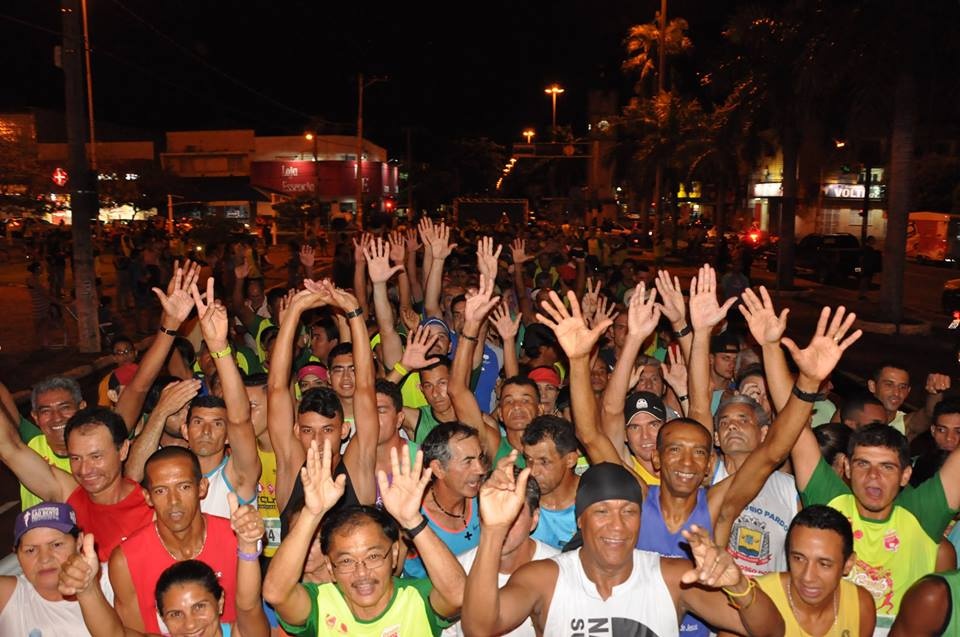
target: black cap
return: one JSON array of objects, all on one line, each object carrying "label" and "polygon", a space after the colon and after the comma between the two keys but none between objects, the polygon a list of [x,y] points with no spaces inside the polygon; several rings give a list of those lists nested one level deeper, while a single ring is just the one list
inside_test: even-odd
[{"label": "black cap", "polygon": [[661,398],[654,393],[643,391],[631,393],[626,399],[624,411],[625,422],[629,423],[635,415],[642,412],[650,414],[662,421],[666,420],[666,412],[664,404]]},{"label": "black cap", "polygon": [[710,344],[710,354],[725,353],[731,353],[736,354],[740,352],[740,340],[738,336],[728,331],[712,336]]}]

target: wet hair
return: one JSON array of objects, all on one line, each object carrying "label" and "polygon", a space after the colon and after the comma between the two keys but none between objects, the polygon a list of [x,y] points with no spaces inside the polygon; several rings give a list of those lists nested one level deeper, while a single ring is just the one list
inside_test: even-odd
[{"label": "wet hair", "polygon": [[454,306],[462,302],[466,303],[466,298],[465,294],[458,294],[451,299],[450,304],[451,311]]},{"label": "wet hair", "polygon": [[557,416],[549,415],[541,415],[533,419],[524,431],[521,439],[523,445],[535,445],[546,439],[552,440],[559,455],[563,455],[577,450],[578,445],[573,424],[565,419]]},{"label": "wet hair", "polygon": [[875,368],[871,378],[875,383],[879,382],[883,370],[887,368],[895,369],[907,372],[909,378],[909,372],[903,364],[888,360],[889,361],[884,361]]},{"label": "wet hair", "polygon": [[541,398],[539,388],[535,381],[524,375],[516,375],[504,380],[500,388],[500,397],[502,397],[504,390],[511,385],[517,385],[531,388],[535,394],[537,402],[539,402]]},{"label": "wet hair", "polygon": [[708,430],[698,421],[690,418],[682,417],[667,421],[664,425],[659,428],[657,432],[656,443],[656,448],[658,451],[662,450],[662,441],[664,433],[669,427],[675,423],[688,424],[699,428],[705,435],[708,441],[708,445],[712,448],[713,444],[713,438]]},{"label": "wet hair", "polygon": [[330,350],[327,361],[327,367],[332,370],[333,362],[337,357],[347,355],[353,355],[353,347],[351,342],[347,342],[343,343],[339,343]]},{"label": "wet hair", "polygon": [[828,464],[832,465],[835,461],[837,456],[841,453],[845,455],[848,451],[850,438],[852,431],[849,427],[842,423],[828,423],[817,427],[813,430],[819,446],[822,457]]},{"label": "wet hair", "polygon": [[802,509],[794,516],[787,533],[785,544],[788,555],[791,547],[791,537],[793,530],[797,527],[834,531],[841,537],[843,543],[842,552],[845,561],[853,554],[853,532],[849,520],[837,510],[825,505],[811,505]]},{"label": "wet hair", "polygon": [[210,566],[198,560],[190,559],[176,562],[161,573],[157,581],[155,589],[155,604],[161,615],[164,611],[162,600],[167,591],[175,585],[190,583],[196,583],[200,585],[216,599],[220,600],[224,594],[224,590],[219,582],[216,574]]},{"label": "wet hair", "polygon": [[391,516],[381,509],[367,505],[354,505],[333,509],[324,517],[320,527],[320,535],[321,551],[328,556],[331,537],[344,529],[351,530],[365,523],[373,523],[379,526],[381,530],[391,543],[397,542],[399,538],[399,525]]},{"label": "wet hair", "polygon": [[760,404],[755,401],[752,397],[740,394],[735,394],[723,400],[718,407],[713,421],[716,429],[719,425],[721,414],[726,406],[739,404],[744,405],[751,409],[758,426],[762,427],[770,425],[770,417]]},{"label": "wet hair", "polygon": [[256,373],[243,376],[243,383],[245,387],[259,387],[266,386],[268,382],[268,373]]},{"label": "wet hair", "polygon": [[735,385],[739,390],[746,378],[753,376],[759,376],[765,379],[764,371],[762,366],[758,364],[750,364],[741,369],[735,380]]},{"label": "wet hair", "polygon": [[439,356],[434,362],[427,366],[419,370],[421,377],[424,372],[433,370],[442,367],[447,368],[445,369],[450,370],[452,366],[452,362],[448,357],[444,356]]},{"label": "wet hair", "polygon": [[190,461],[195,481],[198,485],[203,477],[198,457],[188,448],[176,445],[170,445],[161,448],[151,454],[144,464],[143,477],[140,485],[146,489],[150,489],[149,474],[149,468],[151,464],[165,460],[182,458]]},{"label": "wet hair", "polygon": [[423,466],[428,467],[433,460],[437,460],[442,467],[446,468],[451,458],[450,444],[452,440],[460,438],[479,437],[478,431],[474,428],[459,422],[448,422],[439,424],[431,430],[421,444],[420,448],[423,452]]},{"label": "wet hair", "polygon": [[214,409],[218,408],[222,409],[226,409],[225,401],[221,398],[207,394],[209,395],[195,397],[189,404],[187,415],[187,422],[189,423],[195,409],[199,408],[210,409]]},{"label": "wet hair", "polygon": [[851,434],[849,442],[847,455],[852,460],[856,447],[882,447],[890,449],[897,453],[901,471],[910,466],[909,445],[906,436],[887,424],[873,423],[855,430]]},{"label": "wet hair", "polygon": [[840,411],[840,417],[842,422],[853,419],[855,413],[863,411],[866,405],[870,404],[882,407],[882,402],[866,390],[861,390],[847,397],[844,401]]},{"label": "wet hair", "polygon": [[393,404],[396,411],[401,412],[403,408],[403,401],[400,386],[393,382],[383,379],[378,379],[375,384],[375,393],[387,396]]},{"label": "wet hair", "polygon": [[102,407],[88,407],[76,412],[67,422],[64,433],[64,440],[68,443],[71,434],[76,430],[99,425],[107,428],[111,435],[112,441],[118,450],[122,444],[129,439],[129,433],[125,423],[120,415],[108,408]]},{"label": "wet hair", "polygon": [[954,414],[960,414],[960,397],[951,397],[940,401],[934,408],[932,416],[932,421],[934,425],[936,425],[940,416]]},{"label": "wet hair", "polygon": [[343,419],[343,409],[339,398],[331,388],[325,387],[315,387],[303,392],[297,411],[298,414],[311,413],[315,413],[328,418],[333,418],[339,415]]},{"label": "wet hair", "polygon": [[83,400],[82,393],[79,383],[74,379],[62,376],[54,376],[43,380],[33,386],[31,393],[31,407],[33,411],[37,410],[39,396],[44,393],[56,390],[67,390],[71,395],[71,399],[78,405]]}]

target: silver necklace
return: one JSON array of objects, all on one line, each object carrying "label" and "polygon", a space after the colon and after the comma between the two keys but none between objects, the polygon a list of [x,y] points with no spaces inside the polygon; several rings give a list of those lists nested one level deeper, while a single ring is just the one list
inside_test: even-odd
[{"label": "silver necklace", "polygon": [[[830,633],[835,632],[838,621],[839,611],[839,582],[838,584],[838,589],[834,591],[834,620],[832,626],[824,635],[824,637]],[[799,623],[799,617],[792,597],[791,586],[791,581],[788,573],[788,576],[786,582],[786,591],[788,600],[792,613]]]},{"label": "silver necklace", "polygon": [[160,535],[156,520],[154,522],[155,529],[159,540],[161,544],[170,557],[176,561],[182,561],[196,558],[196,556],[203,552],[203,551],[207,537],[207,527],[205,519],[201,517],[203,525],[203,539],[200,547],[196,552],[192,553],[188,556],[186,555],[181,559],[177,558],[170,550],[164,542],[162,536]]}]

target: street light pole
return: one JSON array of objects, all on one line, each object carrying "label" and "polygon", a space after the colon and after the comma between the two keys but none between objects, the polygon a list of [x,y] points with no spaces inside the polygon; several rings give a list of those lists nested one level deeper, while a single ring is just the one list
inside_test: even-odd
[{"label": "street light pole", "polygon": [[359,230],[363,228],[363,180],[362,176],[363,150],[363,98],[365,88],[386,79],[381,77],[375,77],[364,83],[364,73],[358,73],[358,100],[357,133],[356,196],[357,200],[356,207],[356,224]]},{"label": "street light pole", "polygon": [[552,101],[552,130],[553,140],[556,141],[557,126],[556,119],[557,96],[566,90],[556,84],[554,84],[545,89],[545,93],[551,95]]},{"label": "street light pole", "polygon": [[528,129],[523,131],[522,135],[526,138],[526,143],[529,144],[531,143],[532,139],[535,135],[535,131],[531,129]]}]

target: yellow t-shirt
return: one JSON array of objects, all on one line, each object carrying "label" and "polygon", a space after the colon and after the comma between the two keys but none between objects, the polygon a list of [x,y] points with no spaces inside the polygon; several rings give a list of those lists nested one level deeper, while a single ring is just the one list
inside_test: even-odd
[{"label": "yellow t-shirt", "polygon": [[272,557],[280,544],[281,538],[280,512],[277,505],[276,492],[277,463],[275,453],[257,448],[262,468],[257,489],[257,506],[266,528],[266,536],[267,540],[263,550],[265,556]]},{"label": "yellow t-shirt", "polygon": [[[836,623],[823,637],[840,637],[846,635],[856,637],[860,635],[859,624],[860,615],[859,602],[859,597],[857,585],[842,578],[839,583],[839,600]],[[784,619],[786,629],[783,637],[813,637],[802,628],[794,615],[784,587],[783,578],[790,575],[774,572],[759,577],[755,580],[758,587],[770,597]]]},{"label": "yellow t-shirt", "polygon": [[636,457],[631,456],[634,470],[647,486],[660,486],[660,479],[648,471],[639,461]]},{"label": "yellow t-shirt", "polygon": [[[40,434],[32,438],[26,445],[37,453],[49,464],[57,467],[71,474],[69,458],[57,455],[49,445],[44,435]],[[20,489],[21,505],[22,511],[43,501],[40,497],[30,491],[21,484]]]}]

